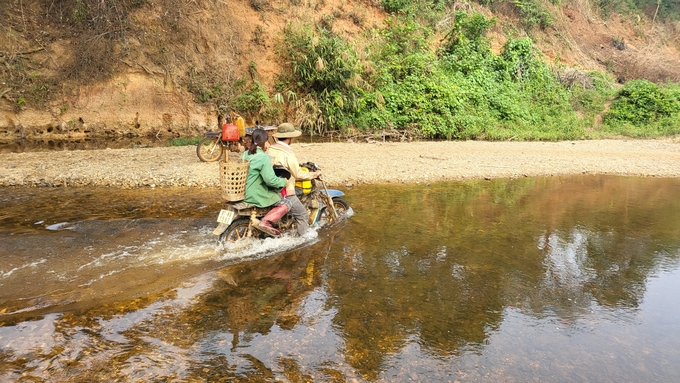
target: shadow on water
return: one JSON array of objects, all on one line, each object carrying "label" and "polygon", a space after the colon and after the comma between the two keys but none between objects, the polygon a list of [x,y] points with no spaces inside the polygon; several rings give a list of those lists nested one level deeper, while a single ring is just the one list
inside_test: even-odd
[{"label": "shadow on water", "polygon": [[[101,381],[386,381],[459,382],[674,381],[680,378],[680,310],[675,293],[680,287],[680,180],[588,176],[409,185],[361,186],[347,192],[355,214],[341,226],[322,230],[314,241],[284,252],[235,261],[215,252],[209,233],[219,203],[204,203],[218,193],[211,191],[116,191],[116,197],[104,197],[105,190],[51,191],[22,190],[25,196],[3,197],[0,251],[15,263],[0,265],[0,380]],[[31,299],[65,293],[75,294],[43,311]],[[110,277],[94,278],[124,268]],[[20,306],[27,311],[7,315]],[[54,231],[46,228],[66,221]],[[102,206],[88,201],[108,201]]]}]

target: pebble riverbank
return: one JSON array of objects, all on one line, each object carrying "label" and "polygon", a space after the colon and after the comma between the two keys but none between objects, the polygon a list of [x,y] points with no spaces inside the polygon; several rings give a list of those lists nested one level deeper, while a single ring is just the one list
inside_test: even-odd
[{"label": "pebble riverbank", "polygon": [[[450,141],[397,143],[389,142],[354,143],[294,143],[293,147],[301,162],[312,161],[321,166],[325,180],[331,185],[350,187],[357,184],[382,183],[411,183],[453,180],[565,175],[570,174],[606,174],[632,176],[680,177],[680,137],[656,140],[608,140],[545,142],[514,142]],[[210,188],[219,186],[219,163],[205,163],[197,159],[194,146],[176,147],[63,151],[0,154],[0,187],[68,187],[91,186],[126,188],[155,187],[189,187]]]}]

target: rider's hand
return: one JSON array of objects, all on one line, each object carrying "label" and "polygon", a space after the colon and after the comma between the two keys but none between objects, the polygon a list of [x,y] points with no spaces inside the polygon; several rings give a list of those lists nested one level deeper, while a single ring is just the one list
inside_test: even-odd
[{"label": "rider's hand", "polygon": [[312,174],[312,178],[319,178],[321,176],[321,172],[322,171],[318,170],[313,173]]}]

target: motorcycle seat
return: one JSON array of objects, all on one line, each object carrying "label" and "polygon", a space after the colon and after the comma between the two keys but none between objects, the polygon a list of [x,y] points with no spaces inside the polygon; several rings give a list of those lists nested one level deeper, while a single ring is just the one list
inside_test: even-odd
[{"label": "motorcycle seat", "polygon": [[246,216],[250,214],[254,208],[256,211],[256,216],[263,216],[269,212],[270,208],[261,208],[241,201],[236,203],[231,203],[231,206],[238,211],[238,214],[242,216]]},{"label": "motorcycle seat", "polygon": [[256,207],[256,206],[247,203],[240,201],[242,202],[233,203],[232,205],[235,209],[240,210]]}]

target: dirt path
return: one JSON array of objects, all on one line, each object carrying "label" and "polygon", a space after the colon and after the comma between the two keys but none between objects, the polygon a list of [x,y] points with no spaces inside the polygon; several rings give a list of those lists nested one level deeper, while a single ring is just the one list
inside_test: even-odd
[{"label": "dirt path", "polygon": [[[314,161],[322,167],[325,179],[332,185],[345,186],[367,183],[408,183],[471,179],[576,174],[610,174],[636,176],[680,177],[680,138],[658,140],[605,140],[557,142],[481,142],[475,141],[453,142],[375,143],[336,143],[292,144],[301,162]],[[169,147],[162,148],[117,149],[0,154],[0,186],[102,186],[132,188],[137,187],[217,187],[219,183],[218,163],[200,163],[195,153],[195,147]]]}]

